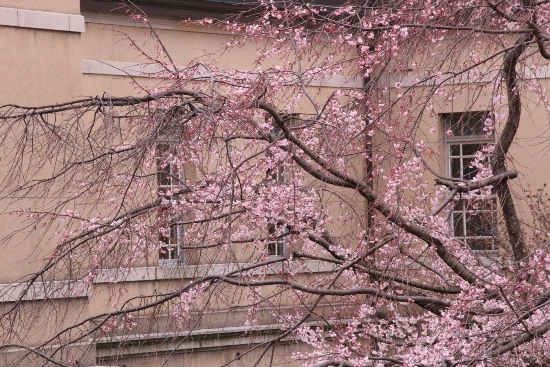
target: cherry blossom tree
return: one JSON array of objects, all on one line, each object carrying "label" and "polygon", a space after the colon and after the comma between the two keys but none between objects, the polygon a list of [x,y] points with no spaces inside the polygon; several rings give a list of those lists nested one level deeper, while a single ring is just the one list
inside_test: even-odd
[{"label": "cherry blossom tree", "polygon": [[[2,106],[2,148],[5,153],[3,196],[27,197],[12,214],[26,225],[4,241],[39,230],[43,243],[57,243],[37,270],[21,281],[24,287],[15,301],[2,308],[2,349],[20,347],[27,352],[12,365],[23,365],[29,357],[65,367],[73,364],[64,351],[84,340],[138,334],[164,315],[177,330],[194,330],[210,311],[245,311],[252,344],[244,354],[260,351],[257,363],[268,363],[269,351],[284,342],[305,345],[288,358],[308,366],[541,366],[549,363],[550,327],[550,258],[545,204],[534,195],[531,203],[513,182],[524,175],[514,154],[517,133],[535,112],[547,122],[546,80],[541,74],[549,58],[550,3],[546,1],[421,0],[354,0],[334,6],[302,1],[261,1],[250,5],[246,22],[237,17],[197,23],[234,34],[225,47],[231,51],[250,44],[258,46],[255,67],[248,71],[219,69],[212,58],[177,67],[152,27],[151,36],[157,40],[163,86],[134,97],[93,97],[50,106],[30,107],[12,105]],[[75,280],[57,292],[73,292],[75,287],[94,288],[99,282],[110,283],[111,304],[101,313],[89,315],[57,330],[39,346],[11,341],[33,330],[20,316],[35,283],[64,279]],[[135,268],[155,264],[158,257],[173,261],[180,280],[146,294],[125,295],[125,282]],[[468,157],[458,153],[458,174],[443,150],[460,135],[459,129],[474,129],[484,140]],[[278,329],[266,341],[254,342],[254,335],[261,333],[264,310]],[[460,226],[470,228],[474,220],[482,224],[482,243],[458,234]],[[147,16],[131,5],[132,16],[147,23]],[[360,80],[362,88],[349,88]]]}]

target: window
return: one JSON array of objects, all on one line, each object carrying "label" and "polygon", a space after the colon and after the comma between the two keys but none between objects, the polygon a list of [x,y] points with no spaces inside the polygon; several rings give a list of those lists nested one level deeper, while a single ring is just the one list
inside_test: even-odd
[{"label": "window", "polygon": [[[267,175],[271,177],[271,179],[275,181],[276,184],[288,184],[288,173],[283,161],[278,165],[272,169],[268,170]],[[283,132],[280,126],[275,124],[272,129],[272,133],[275,137],[279,137],[279,138],[283,137]]]},{"label": "window", "polygon": [[[184,178],[183,171],[177,164],[175,156],[175,143],[168,141],[159,141],[156,146],[157,181],[158,193],[163,199],[162,203],[166,209],[179,199],[179,192],[181,191]],[[182,224],[170,224],[176,222],[181,222],[181,217],[172,218],[173,214],[166,210],[161,211],[164,220],[170,227],[165,231],[161,231],[159,238],[161,245],[159,253],[159,266],[172,266],[181,263],[183,259],[181,248],[183,246],[184,230]]]},{"label": "window", "polygon": [[[270,240],[267,245],[267,251],[269,256],[276,257],[288,257],[288,247],[289,241],[288,237],[290,232],[287,226],[281,223],[276,224],[270,224],[268,227],[268,231]],[[284,162],[279,162],[278,165],[273,168],[268,170],[266,173],[271,182],[275,185],[287,185],[289,177],[287,168]],[[282,137],[283,133],[282,129],[277,125],[273,126],[272,134],[278,137]],[[295,117],[293,115],[289,115],[287,121]]]},{"label": "window", "polygon": [[178,199],[178,192],[181,190],[184,177],[174,160],[174,153],[175,144],[167,141],[165,142],[157,142],[156,149],[157,154],[156,158],[157,168],[157,182],[159,194],[169,201],[176,200]]},{"label": "window", "polygon": [[171,225],[169,229],[168,233],[161,233],[160,236],[161,248],[159,252],[159,265],[163,266],[172,265],[176,265],[182,261],[182,254],[181,247],[183,244],[183,225]]},{"label": "window", "polygon": [[276,184],[287,184],[288,182],[288,174],[285,165],[282,163],[277,167],[270,172],[269,173],[272,177]]},{"label": "window", "polygon": [[[447,173],[451,178],[458,179],[471,180],[478,174],[478,168],[473,165],[476,153],[481,151],[484,156],[483,165],[490,165],[491,155],[486,148],[489,144],[494,144],[494,137],[491,132],[487,135],[485,121],[489,115],[485,112],[473,112],[469,113],[456,113],[440,115],[445,125],[446,136]],[[493,194],[492,200],[482,202],[461,198],[456,202],[451,212],[450,219],[454,237],[466,243],[474,250],[492,250],[494,246],[494,231],[496,227],[496,199]]]},{"label": "window", "polygon": [[280,163],[280,164],[275,167],[275,168],[267,170],[266,174],[268,178],[270,183],[277,185],[284,185],[288,184],[288,171],[284,163]]},{"label": "window", "polygon": [[278,225],[269,225],[269,233],[271,241],[269,242],[267,247],[269,256],[278,257],[288,257],[288,236],[290,232],[287,226],[276,224]]}]

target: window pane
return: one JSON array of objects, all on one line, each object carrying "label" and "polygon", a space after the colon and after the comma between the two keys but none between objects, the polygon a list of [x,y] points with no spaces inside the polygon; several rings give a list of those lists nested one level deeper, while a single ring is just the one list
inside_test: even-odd
[{"label": "window pane", "polygon": [[462,124],[460,120],[459,115],[455,114],[450,114],[443,116],[446,121],[446,130],[451,130],[453,134],[453,136],[462,136]]},{"label": "window pane", "polygon": [[474,213],[466,213],[466,236],[491,236],[491,225],[490,216],[484,215],[485,212],[478,212]]},{"label": "window pane", "polygon": [[460,150],[460,145],[458,144],[454,145],[451,145],[450,148],[450,155],[453,156],[459,156],[461,155]]},{"label": "window pane", "polygon": [[472,161],[473,163],[473,158],[464,158],[463,161],[463,167],[462,178],[469,180],[473,179],[477,174],[479,170],[475,167],[470,166]]},{"label": "window pane", "polygon": [[459,212],[453,212],[452,217],[453,215],[454,235],[456,237],[460,237],[464,236],[463,214]]},{"label": "window pane", "polygon": [[170,186],[171,184],[171,178],[168,172],[164,171],[161,171],[157,172],[157,177],[158,185],[161,186]]},{"label": "window pane", "polygon": [[484,128],[485,113],[475,113],[465,114],[463,123],[464,129],[464,135],[468,136],[469,135],[484,135],[483,126]]},{"label": "window pane", "polygon": [[474,250],[491,250],[493,247],[493,239],[491,238],[476,238],[474,239],[468,239],[468,243],[470,247]]},{"label": "window pane", "polygon": [[170,254],[167,247],[163,247],[159,252],[159,259],[162,260],[166,260],[170,259]]},{"label": "window pane", "polygon": [[277,255],[276,250],[277,252],[277,246],[276,242],[269,242],[267,247],[268,253],[268,255]]},{"label": "window pane", "polygon": [[482,148],[481,144],[463,144],[462,147],[463,154],[464,156],[473,155],[477,152],[481,150]]},{"label": "window pane", "polygon": [[276,182],[279,183],[283,184],[286,183],[286,178],[287,174],[286,170],[286,166],[282,165],[277,168],[276,169]]},{"label": "window pane", "polygon": [[465,201],[465,210],[468,210],[478,212],[482,211],[487,212],[493,212],[495,209],[496,202],[496,198],[490,198],[492,199],[482,201],[478,200],[475,203],[471,202]]},{"label": "window pane", "polygon": [[172,225],[170,229],[170,244],[177,244],[178,242],[178,238],[177,240],[178,235],[177,232],[178,230],[177,225]]},{"label": "window pane", "polygon": [[462,211],[464,204],[464,200],[459,200],[459,201],[455,203],[455,205],[453,209],[455,211]]},{"label": "window pane", "polygon": [[277,241],[277,256],[284,256],[284,252],[285,242],[283,239]]},{"label": "window pane", "polygon": [[170,145],[166,143],[157,143],[156,148],[157,146],[157,156],[162,157],[162,156],[166,156],[169,149]]},{"label": "window pane", "polygon": [[485,135],[485,132],[483,130],[485,120],[487,116],[487,112],[473,112],[469,113],[459,113],[443,114],[441,118],[445,121],[446,129],[452,131],[454,136],[464,136],[481,135]]},{"label": "window pane", "polygon": [[460,178],[461,176],[461,159],[459,158],[455,158],[451,159],[451,177],[456,178]]},{"label": "window pane", "polygon": [[174,248],[173,246],[173,254],[172,252],[173,259],[180,259],[180,248],[179,246],[175,246]]}]

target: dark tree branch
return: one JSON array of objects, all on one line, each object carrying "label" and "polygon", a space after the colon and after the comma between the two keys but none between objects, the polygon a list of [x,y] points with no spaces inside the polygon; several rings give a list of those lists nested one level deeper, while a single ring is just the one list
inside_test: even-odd
[{"label": "dark tree branch", "polygon": [[[527,47],[533,35],[529,34],[520,38],[516,43],[516,47],[506,54],[502,67],[503,77],[505,81],[508,99],[508,118],[495,147],[492,166],[494,175],[499,175],[505,173],[506,169],[505,162],[506,156],[515,136],[519,126],[521,114],[521,98],[517,78],[516,65],[519,58]],[[524,259],[528,256],[528,251],[522,232],[521,223],[517,214],[511,191],[507,181],[502,181],[496,184],[497,193],[501,206],[506,227],[515,261],[518,262]]]}]

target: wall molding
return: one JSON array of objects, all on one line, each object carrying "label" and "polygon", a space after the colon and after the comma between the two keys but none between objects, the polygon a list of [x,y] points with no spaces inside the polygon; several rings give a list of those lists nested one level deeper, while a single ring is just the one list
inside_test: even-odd
[{"label": "wall molding", "polygon": [[242,346],[250,346],[252,338],[255,345],[270,341],[275,333],[281,332],[281,325],[267,325],[232,327],[225,327],[176,332],[169,332],[145,334],[133,334],[99,338],[95,339],[97,358],[103,362],[123,357],[127,358],[131,357],[199,351],[217,350]]},{"label": "wall molding", "polygon": [[182,20],[187,18],[174,19],[161,17],[148,17],[149,24],[131,19],[127,14],[96,12],[90,12],[83,8],[82,14],[85,18],[85,22],[91,24],[140,28],[150,29],[151,25],[156,30],[172,30],[180,32],[199,33],[211,34],[230,35],[230,33],[224,30],[217,28],[215,29],[196,25],[188,24],[183,25]]},{"label": "wall molding", "polygon": [[91,287],[89,283],[82,280],[61,280],[63,281],[37,282],[30,285],[24,283],[0,284],[0,303],[7,302],[17,302],[21,297],[21,301],[31,301],[49,299],[85,298],[90,295]]},{"label": "wall molding", "polygon": [[38,11],[12,8],[0,7],[0,26],[5,26],[25,28],[59,31],[78,33],[83,33],[85,30],[85,21],[83,16],[79,15],[60,13]]},{"label": "wall molding", "polygon": [[[104,269],[100,270],[93,281],[94,284],[100,284],[118,282],[154,281],[163,280],[188,279],[226,274],[250,266],[250,263],[229,263],[225,264],[195,265],[190,265],[159,267],[141,267],[122,269]],[[294,261],[267,265],[266,275],[275,275],[287,272],[292,273],[323,273],[331,271],[336,268],[335,264],[319,261],[321,260],[308,260],[304,261]]]},{"label": "wall molding", "polygon": [[[217,350],[232,349],[236,347],[247,347],[272,341],[274,336],[284,331],[284,324],[267,324],[240,326],[228,326],[215,328],[186,330],[175,332],[168,332],[120,335],[108,337],[95,338],[97,357],[102,363],[112,361],[118,358],[129,358],[144,357],[152,355],[164,355],[176,353],[201,352],[206,352],[210,350]],[[313,320],[302,324],[311,327],[327,327],[327,320]],[[296,343],[291,337],[285,337],[276,343],[280,345]],[[347,324],[352,321],[346,318],[338,321],[331,322],[331,325],[342,324]]]},{"label": "wall molding", "polygon": [[[169,267],[146,267],[103,269],[98,270],[91,281],[79,280],[64,280],[44,282],[35,282],[30,285],[24,282],[7,284],[0,284],[0,303],[22,301],[32,301],[50,299],[86,298],[91,295],[94,284],[107,284],[115,282],[120,282],[124,283],[165,280],[186,279],[216,275],[221,275],[237,271],[251,264],[245,263],[230,263],[226,264],[200,265],[185,265]],[[276,275],[286,272],[293,273],[324,273],[333,270],[337,265],[316,260],[307,260],[305,261],[294,261],[267,265],[267,275]]]},{"label": "wall molding", "polygon": [[[407,73],[395,73],[388,78],[389,88],[396,88],[398,84],[402,87],[410,87],[414,86],[423,87],[432,87],[441,84],[441,86],[450,85],[475,84],[500,83],[501,69],[481,70],[474,69],[468,72],[457,74],[451,71],[441,73],[437,80],[432,74],[422,75],[411,72]],[[533,65],[526,67],[519,71],[518,78],[522,80],[542,79],[546,79],[550,78],[550,66],[544,64],[542,65]]]},{"label": "wall molding", "polygon": [[154,77],[159,73],[164,72],[167,70],[158,64],[133,63],[129,62],[106,61],[94,60],[82,60],[82,74],[88,74],[118,76],[149,77]]},{"label": "wall molding", "polygon": [[[151,64],[112,61],[90,60],[86,59],[82,61],[82,73],[84,74],[137,77],[158,78],[162,77],[168,70],[164,67],[158,64],[149,63]],[[313,79],[308,85],[314,87],[347,88],[363,88],[363,81],[360,75],[352,76],[336,75],[328,78],[318,79]],[[196,74],[196,78],[209,78],[210,74],[205,70]],[[184,66],[177,66],[177,69],[185,70]],[[223,73],[225,71],[221,70],[217,72]]]}]

